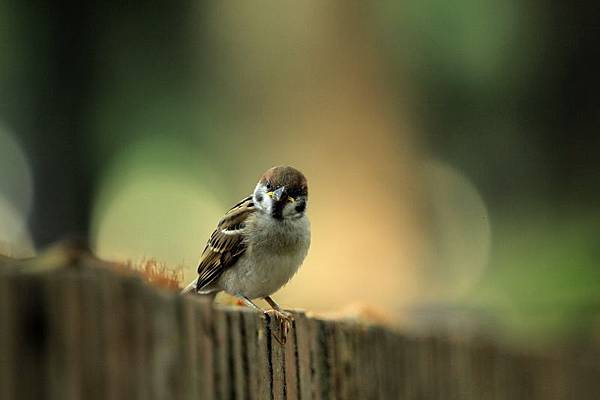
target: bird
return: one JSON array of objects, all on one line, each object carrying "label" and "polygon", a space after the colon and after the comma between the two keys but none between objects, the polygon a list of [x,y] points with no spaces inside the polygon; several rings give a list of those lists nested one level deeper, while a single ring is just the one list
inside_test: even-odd
[{"label": "bird", "polygon": [[267,312],[255,304],[253,300],[262,298],[270,305],[277,318],[289,322],[294,318],[280,307],[271,296],[292,278],[303,262],[309,250],[311,237],[310,224],[307,214],[308,190],[306,177],[296,168],[289,166],[275,166],[263,173],[255,187],[253,193],[235,204],[220,220],[211,235],[201,255],[197,269],[198,277],[182,290],[182,295],[190,293],[214,297],[219,292],[223,291],[238,298],[250,307],[263,312]]}]

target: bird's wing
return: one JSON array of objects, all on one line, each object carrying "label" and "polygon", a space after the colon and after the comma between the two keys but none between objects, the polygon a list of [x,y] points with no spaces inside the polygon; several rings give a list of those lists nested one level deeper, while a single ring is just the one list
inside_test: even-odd
[{"label": "bird's wing", "polygon": [[199,263],[198,270],[197,290],[201,290],[215,281],[222,273],[226,269],[234,264],[237,260],[246,250],[243,234],[248,217],[255,213],[255,209],[251,195],[241,201],[229,210],[219,222],[217,227],[211,236],[203,252]]}]

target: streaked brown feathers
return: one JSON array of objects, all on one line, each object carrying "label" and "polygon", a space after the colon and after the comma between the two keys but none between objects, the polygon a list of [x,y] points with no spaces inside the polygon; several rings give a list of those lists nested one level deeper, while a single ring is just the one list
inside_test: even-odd
[{"label": "streaked brown feathers", "polygon": [[256,211],[252,199],[252,195],[241,201],[228,211],[226,215],[219,221],[217,228],[213,232],[203,252],[199,263],[198,270],[199,277],[197,283],[197,290],[202,290],[206,288],[218,278],[224,270],[233,265],[237,260],[246,250],[246,245],[244,241],[243,230],[248,217]]}]

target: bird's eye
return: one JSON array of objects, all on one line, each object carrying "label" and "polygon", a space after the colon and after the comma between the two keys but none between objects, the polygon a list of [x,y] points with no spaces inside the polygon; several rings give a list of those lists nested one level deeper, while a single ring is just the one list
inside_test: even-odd
[{"label": "bird's eye", "polygon": [[266,185],[267,190],[271,190],[272,189],[272,185],[270,181],[268,181],[267,180]]},{"label": "bird's eye", "polygon": [[288,198],[288,202],[293,203],[295,202],[295,198],[294,198],[290,196]]}]

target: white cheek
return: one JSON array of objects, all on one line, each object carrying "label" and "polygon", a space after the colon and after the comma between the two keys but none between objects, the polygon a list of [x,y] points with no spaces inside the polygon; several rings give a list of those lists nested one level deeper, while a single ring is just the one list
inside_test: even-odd
[{"label": "white cheek", "polygon": [[270,213],[272,212],[273,202],[272,198],[265,194],[263,197],[262,205],[264,210],[268,213]]},{"label": "white cheek", "polygon": [[[266,193],[266,188],[259,185],[256,186],[253,198],[254,203],[257,208],[271,214],[272,204],[272,200]],[[262,199],[259,202],[258,199]]]}]

